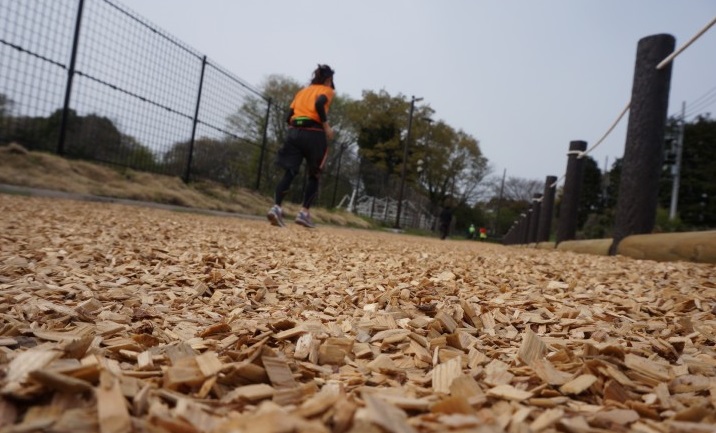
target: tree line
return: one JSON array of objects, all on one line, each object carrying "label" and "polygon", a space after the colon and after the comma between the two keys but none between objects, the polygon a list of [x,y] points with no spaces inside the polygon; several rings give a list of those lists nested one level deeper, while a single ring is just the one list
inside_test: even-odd
[{"label": "tree line", "polygon": [[[543,191],[543,181],[512,176],[504,180],[493,175],[477,139],[439,119],[427,103],[414,108],[407,158],[402,157],[406,143],[410,100],[404,95],[380,91],[364,91],[360,100],[337,94],[331,109],[331,121],[336,133],[323,176],[319,205],[331,208],[358,188],[361,194],[379,197],[396,197],[403,166],[409,191],[407,197],[424,201],[430,213],[436,214],[445,204],[455,208],[456,231],[464,232],[471,223],[489,228],[493,235],[500,237],[528,206],[534,193]],[[258,183],[261,192],[270,196],[278,174],[271,163],[287,132],[286,111],[301,83],[280,75],[270,75],[261,86],[264,97],[270,99],[270,115],[266,117],[266,98],[248,97],[226,121],[231,133],[221,138],[199,137],[193,144],[191,173],[194,179],[209,179],[231,187],[253,188]],[[693,230],[716,226],[716,183],[712,181],[716,163],[710,156],[716,151],[716,121],[702,115],[685,124],[683,155],[678,219],[668,220],[673,172],[669,157],[665,158],[656,229],[663,231]],[[71,110],[68,116],[68,141],[67,156],[93,160],[121,166],[179,176],[184,172],[191,142],[187,139],[175,142],[165,151],[154,150],[120,131],[111,119],[92,114],[81,116]],[[578,216],[579,238],[609,238],[613,220],[622,161],[618,158],[604,173],[593,158],[587,155]],[[0,94],[0,145],[15,141],[33,150],[56,152],[61,109],[45,117],[12,116],[13,101]],[[674,136],[679,119],[670,119],[668,136]],[[672,142],[665,142],[665,153],[671,152]],[[300,201],[300,191],[295,191],[294,200]],[[560,208],[558,190],[556,212]]]}]

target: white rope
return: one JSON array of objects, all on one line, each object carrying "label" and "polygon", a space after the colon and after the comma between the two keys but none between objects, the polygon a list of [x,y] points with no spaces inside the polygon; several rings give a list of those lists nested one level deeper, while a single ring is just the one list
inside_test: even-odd
[{"label": "white rope", "polygon": [[677,56],[687,48],[716,23],[716,15],[710,22],[695,35],[687,42],[668,56],[657,65],[655,69],[661,69],[667,65]]},{"label": "white rope", "polygon": [[559,183],[566,177],[566,175],[562,175],[562,176],[555,181],[555,182],[550,185],[550,188],[556,188]]},{"label": "white rope", "polygon": [[585,151],[582,155],[578,156],[580,158],[588,154],[597,147],[605,140],[618,124],[630,108],[631,105],[631,101],[629,101],[624,108],[617,118],[606,132],[595,144]]}]

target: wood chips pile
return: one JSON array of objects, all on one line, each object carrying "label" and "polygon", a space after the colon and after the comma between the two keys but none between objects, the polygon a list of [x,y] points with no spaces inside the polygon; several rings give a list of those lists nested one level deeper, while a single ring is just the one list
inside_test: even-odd
[{"label": "wood chips pile", "polygon": [[366,231],[322,227],[312,231],[294,225],[282,230],[263,221],[184,214],[148,208],[0,195],[0,432],[358,432],[622,432],[714,432],[716,423],[716,268],[712,265],[640,261],[618,257],[602,257]]}]

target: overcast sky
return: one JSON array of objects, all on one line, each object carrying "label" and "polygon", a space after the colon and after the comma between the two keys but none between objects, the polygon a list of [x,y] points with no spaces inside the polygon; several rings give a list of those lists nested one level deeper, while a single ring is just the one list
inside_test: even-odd
[{"label": "overcast sky", "polygon": [[[507,175],[543,181],[546,175],[564,176],[569,141],[584,140],[591,147],[608,129],[630,99],[638,39],[663,32],[675,36],[679,48],[716,16],[716,0],[362,0],[358,1],[218,0],[119,0],[135,12],[199,51],[252,85],[259,87],[268,75],[281,74],[306,83],[317,63],[329,63],[336,71],[337,92],[359,99],[363,90],[384,90],[393,95],[417,96],[436,111],[435,117],[476,137],[496,176]],[[677,58],[673,68],[669,114],[680,112],[682,101],[692,105],[697,113],[716,111],[716,25]],[[602,168],[624,154],[627,116],[605,141],[590,153]]]}]

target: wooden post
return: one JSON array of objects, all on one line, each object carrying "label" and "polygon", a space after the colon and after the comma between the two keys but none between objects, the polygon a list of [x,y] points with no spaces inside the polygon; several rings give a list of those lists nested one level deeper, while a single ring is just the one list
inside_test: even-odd
[{"label": "wooden post", "polygon": [[520,215],[520,227],[518,243],[520,244],[524,244],[528,243],[528,238],[529,228],[531,209],[526,209],[528,210]]},{"label": "wooden post", "polygon": [[503,237],[502,240],[503,245],[509,245],[513,244],[514,231],[516,223],[517,222],[513,222],[513,223],[507,231]]},{"label": "wooden post", "polygon": [[658,199],[659,181],[663,159],[663,153],[672,67],[671,63],[661,69],[657,69],[657,65],[674,51],[676,38],[667,34],[659,34],[642,38],[638,43],[627,135],[618,195],[612,244],[609,251],[612,255],[616,253],[620,241],[630,235],[651,233],[655,224]]},{"label": "wooden post", "polygon": [[527,243],[533,243],[537,242],[537,236],[539,221],[541,215],[542,195],[541,193],[534,193],[532,201],[532,206],[530,216],[530,221],[529,228],[528,239]]},{"label": "wooden post", "polygon": [[536,242],[545,242],[549,241],[551,229],[556,188],[557,176],[547,176],[545,183],[540,212],[540,217],[538,225],[538,230]]},{"label": "wooden post", "polygon": [[587,143],[584,141],[571,141],[569,147],[567,168],[562,200],[560,207],[559,222],[557,230],[556,243],[568,240],[574,240],[576,237],[579,196],[582,182],[584,160],[579,156],[587,149]]}]

